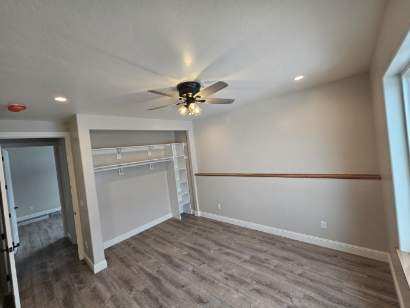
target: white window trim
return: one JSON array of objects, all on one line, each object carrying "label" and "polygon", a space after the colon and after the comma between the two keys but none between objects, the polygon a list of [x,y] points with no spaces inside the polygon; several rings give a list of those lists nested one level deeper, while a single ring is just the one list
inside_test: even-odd
[{"label": "white window trim", "polygon": [[[405,118],[407,138],[408,147],[410,152],[410,62],[402,72],[401,75],[402,92],[405,114]],[[410,253],[403,252],[399,250],[397,250],[398,257],[405,275],[408,284],[410,287]]]},{"label": "white window trim", "polygon": [[410,156],[410,63],[409,63],[400,75],[401,75],[401,81],[403,100],[404,107],[405,113],[406,134],[407,136],[407,144],[409,152],[408,152]]}]

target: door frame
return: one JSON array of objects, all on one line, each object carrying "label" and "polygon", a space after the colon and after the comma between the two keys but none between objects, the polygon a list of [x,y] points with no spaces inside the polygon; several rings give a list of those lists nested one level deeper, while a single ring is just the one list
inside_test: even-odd
[{"label": "door frame", "polygon": [[70,136],[70,132],[0,132],[0,139],[39,139],[56,138],[64,140],[66,161],[67,163],[70,190],[72,203],[72,207],[74,212],[74,219],[77,243],[77,247],[79,260],[84,260],[84,247],[81,224],[81,219],[80,215],[76,181],[74,167],[71,144]]},{"label": "door frame", "polygon": [[[3,169],[5,179],[5,183],[7,186],[7,194],[9,210],[9,214],[11,214],[11,224],[13,239],[16,245],[19,245],[20,243],[18,232],[16,212],[14,196],[13,183],[11,177],[10,161],[9,154],[8,150],[0,145],[0,150],[4,160],[3,163]],[[17,233],[17,237],[18,241],[16,243],[15,233]]]},{"label": "door frame", "polygon": [[[9,219],[9,211],[7,191],[6,181],[4,171],[4,165],[0,162],[2,164],[0,167],[0,182],[1,204],[1,209],[2,231],[4,235],[5,243],[5,251],[4,251],[6,255],[5,259],[7,260],[5,265],[6,269],[6,273],[8,273],[10,282],[11,292],[14,304],[16,308],[21,308],[19,289],[18,282],[16,266],[15,261],[15,254],[13,238],[11,223]],[[1,248],[3,248],[3,244],[2,242]],[[1,145],[0,147],[0,153],[1,151]]]}]

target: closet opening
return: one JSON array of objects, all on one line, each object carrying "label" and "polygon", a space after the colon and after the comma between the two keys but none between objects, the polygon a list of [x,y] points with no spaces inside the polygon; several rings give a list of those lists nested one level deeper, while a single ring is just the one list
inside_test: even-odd
[{"label": "closet opening", "polygon": [[105,249],[133,236],[170,218],[182,219],[185,215],[189,215],[193,213],[194,204],[190,152],[186,131],[125,131],[103,130],[91,130],[90,134],[97,194],[103,240]]},{"label": "closet opening", "polygon": [[11,297],[17,308],[20,294],[24,294],[25,289],[32,288],[34,284],[43,283],[45,279],[57,269],[63,268],[68,255],[81,258],[77,243],[81,240],[81,235],[77,238],[78,221],[76,217],[71,190],[69,169],[64,138],[45,138],[43,139],[0,139],[0,149],[2,158],[1,183],[2,218],[1,222],[2,244],[3,257],[0,268],[2,280],[0,289],[4,298]]}]

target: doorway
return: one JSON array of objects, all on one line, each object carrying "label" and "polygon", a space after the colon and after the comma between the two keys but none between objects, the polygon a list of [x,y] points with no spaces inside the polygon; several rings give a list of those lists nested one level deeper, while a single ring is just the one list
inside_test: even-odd
[{"label": "doorway", "polygon": [[2,218],[1,225],[3,237],[3,255],[4,261],[0,269],[2,276],[1,289],[6,304],[10,307],[20,307],[19,297],[27,286],[27,282],[36,283],[33,273],[38,271],[42,266],[46,257],[53,255],[58,259],[58,253],[69,247],[70,251],[78,254],[78,258],[82,260],[82,240],[79,223],[78,211],[75,205],[76,196],[72,192],[71,179],[73,175],[68,162],[67,140],[63,138],[46,138],[44,139],[14,139],[0,140],[0,149],[2,156],[2,161],[0,181],[2,185]]}]

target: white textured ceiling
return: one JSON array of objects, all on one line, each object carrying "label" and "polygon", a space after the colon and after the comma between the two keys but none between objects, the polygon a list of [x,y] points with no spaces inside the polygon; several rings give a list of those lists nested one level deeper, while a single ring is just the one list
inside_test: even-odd
[{"label": "white textured ceiling", "polygon": [[[198,78],[203,81],[225,80],[231,86],[214,96],[235,98],[236,102],[231,106],[204,106],[205,115],[221,111],[284,91],[290,91],[338,79],[368,70],[384,5],[384,0],[285,0],[224,1],[166,0],[162,1],[112,0],[1,0],[0,5],[0,104],[23,102],[30,106],[27,111],[14,115],[0,108],[0,118],[62,119],[74,113],[87,113],[160,118],[179,118],[175,108],[156,111],[146,111],[147,107],[165,104],[170,100],[146,93],[146,90],[174,86],[178,81]],[[71,103],[67,105],[52,104],[52,97],[56,95],[68,96]],[[301,83],[294,83],[293,77],[300,74],[307,75]]]}]

